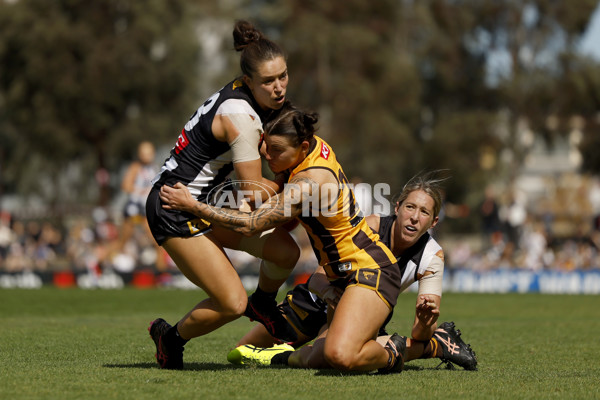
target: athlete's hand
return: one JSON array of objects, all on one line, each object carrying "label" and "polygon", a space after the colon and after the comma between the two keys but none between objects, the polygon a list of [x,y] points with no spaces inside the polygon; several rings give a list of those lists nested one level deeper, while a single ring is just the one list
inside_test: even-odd
[{"label": "athlete's hand", "polygon": [[247,213],[251,213],[252,211],[252,207],[249,202],[245,199],[241,199],[239,209],[238,207],[238,211],[239,211]]},{"label": "athlete's hand", "polygon": [[341,289],[337,287],[329,285],[322,293],[321,297],[323,301],[325,301],[333,310],[336,307],[343,293]]},{"label": "athlete's hand", "polygon": [[433,296],[425,295],[420,295],[417,302],[416,311],[416,315],[420,323],[424,326],[430,326],[434,324],[437,320],[440,314],[439,306],[436,302],[436,300]]},{"label": "athlete's hand", "polygon": [[197,202],[197,200],[193,198],[187,187],[179,182],[172,187],[165,185],[160,188],[159,196],[163,204],[162,207],[168,209],[184,211],[189,212],[193,209]]}]

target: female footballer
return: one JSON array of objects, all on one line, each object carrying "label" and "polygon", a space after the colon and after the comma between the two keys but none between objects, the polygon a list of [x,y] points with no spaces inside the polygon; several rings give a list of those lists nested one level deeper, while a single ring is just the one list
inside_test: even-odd
[{"label": "female footballer", "polygon": [[[273,117],[284,104],[288,79],[286,60],[280,47],[266,37],[250,23],[238,20],[233,31],[235,49],[241,52],[240,64],[243,75],[228,83],[200,106],[182,130],[175,146],[156,177],[146,203],[146,214],[155,241],[164,248],[184,275],[195,284],[205,290],[210,297],[195,306],[173,326],[161,318],[154,320],[149,327],[150,334],[156,346],[156,358],[161,368],[183,369],[183,347],[188,340],[204,335],[245,314],[274,328],[273,321],[284,319],[276,307],[275,297],[278,289],[290,274],[299,256],[299,248],[287,231],[280,228],[250,238],[210,224],[208,220],[199,218],[192,214],[165,207],[159,195],[161,186],[179,184],[195,199],[205,201],[211,191],[224,182],[231,172],[235,172],[241,190],[249,194],[248,201],[263,201],[281,189],[284,179],[272,181],[262,177],[259,147],[263,123]],[[258,288],[249,300],[240,279],[224,251],[224,247],[242,250],[262,259]],[[295,340],[295,333],[270,330],[272,334]]]}]

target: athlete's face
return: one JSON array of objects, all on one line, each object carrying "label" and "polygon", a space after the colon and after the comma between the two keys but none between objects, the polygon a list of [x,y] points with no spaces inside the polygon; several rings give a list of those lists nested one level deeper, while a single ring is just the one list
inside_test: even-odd
[{"label": "athlete's face", "polygon": [[408,247],[416,243],[421,236],[429,229],[435,226],[438,221],[438,217],[434,217],[434,209],[435,203],[434,199],[423,190],[415,190],[409,194],[407,198],[400,204],[396,204],[396,225],[395,232],[396,238],[401,240]]},{"label": "athlete's face", "polygon": [[294,167],[304,160],[310,144],[306,141],[302,142],[299,147],[295,147],[286,136],[272,135],[265,133],[262,151],[263,155],[268,162],[270,168],[274,173],[278,173]]},{"label": "athlete's face", "polygon": [[263,110],[274,109],[278,109],[282,107],[284,103],[288,80],[287,65],[283,57],[278,57],[271,60],[263,62],[253,76],[244,75],[244,81],[251,91],[255,99]]}]

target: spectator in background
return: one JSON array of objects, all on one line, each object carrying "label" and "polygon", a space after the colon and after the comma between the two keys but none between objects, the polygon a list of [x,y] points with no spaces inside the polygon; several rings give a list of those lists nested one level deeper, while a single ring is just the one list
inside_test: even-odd
[{"label": "spectator in background", "polygon": [[539,271],[544,268],[545,256],[547,249],[547,241],[546,234],[543,223],[535,221],[527,225],[522,234],[520,247],[524,253],[523,268],[533,271]]},{"label": "spectator in background", "polygon": [[481,217],[481,221],[483,238],[483,249],[489,248],[492,244],[492,236],[501,230],[499,214],[499,208],[496,198],[496,196],[493,185],[488,185],[485,190],[484,194],[484,198],[482,202],[479,206],[479,212]]},{"label": "spectator in background", "polygon": [[591,207],[592,217],[592,227],[594,231],[600,231],[600,177],[593,177],[589,189],[588,196]]},{"label": "spectator in background", "polygon": [[518,248],[522,229],[527,217],[526,202],[526,198],[524,194],[513,189],[509,195],[508,201],[506,203],[501,209],[500,215],[505,227],[507,236],[507,241],[512,243]]},{"label": "spectator in background", "polygon": [[10,245],[13,240],[13,234],[12,230],[10,226],[11,222],[11,215],[6,212],[0,212],[0,270],[2,270],[4,261],[7,257]]},{"label": "spectator in background", "polygon": [[154,164],[155,156],[155,149],[153,144],[148,141],[143,141],[138,146],[137,155],[137,159],[130,164],[126,172],[121,185],[122,191],[127,194],[127,201],[124,207],[123,214],[124,219],[121,228],[116,250],[120,254],[116,256],[113,262],[117,261],[124,251],[127,244],[134,236],[136,226],[141,226],[152,244],[155,248],[156,252],[156,266],[159,271],[164,270],[166,265],[163,251],[152,238],[145,211],[146,200],[152,186],[151,182],[157,173],[157,169]]}]

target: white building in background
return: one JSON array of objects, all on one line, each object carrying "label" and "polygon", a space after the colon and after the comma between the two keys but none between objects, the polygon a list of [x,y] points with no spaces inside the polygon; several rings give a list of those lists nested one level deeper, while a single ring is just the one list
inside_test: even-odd
[{"label": "white building in background", "polygon": [[[546,220],[551,226],[553,233],[558,236],[570,236],[582,233],[580,229],[589,229],[587,222],[591,216],[592,211],[588,191],[592,178],[579,173],[582,162],[582,157],[579,147],[583,138],[583,118],[575,116],[569,122],[569,132],[565,135],[555,135],[552,145],[547,144],[543,138],[526,129],[521,130],[521,142],[527,150],[527,154],[518,175],[514,180],[513,189],[516,197],[522,201],[531,217]],[[555,117],[549,117],[547,123],[548,128],[554,131],[559,123]]]}]

